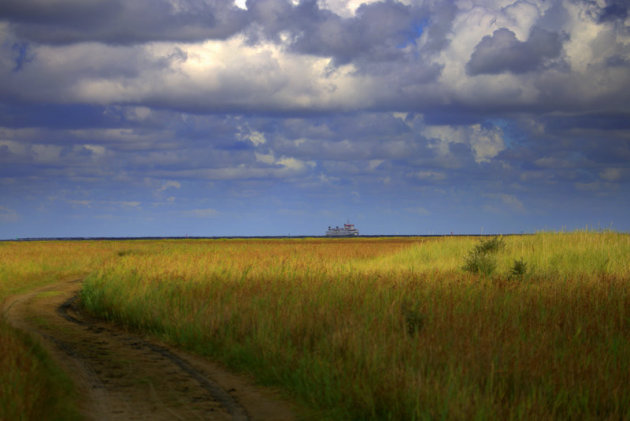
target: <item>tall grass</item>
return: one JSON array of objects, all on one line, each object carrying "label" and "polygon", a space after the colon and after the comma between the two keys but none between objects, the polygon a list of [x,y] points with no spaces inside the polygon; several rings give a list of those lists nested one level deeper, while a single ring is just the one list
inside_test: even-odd
[{"label": "tall grass", "polygon": [[[295,396],[322,410],[327,417],[338,419],[503,418],[630,418],[630,235],[611,233],[577,232],[562,234],[550,233],[504,238],[505,249],[496,254],[496,268],[492,275],[469,273],[462,269],[467,255],[479,241],[473,238],[158,242],[121,252],[88,277],[81,295],[84,305],[93,313],[161,336],[173,342],[256,375],[261,382],[280,385]],[[526,263],[527,272],[518,279],[509,276],[516,259]]]},{"label": "tall grass", "polygon": [[[73,387],[66,375],[57,368],[36,340],[10,326],[3,315],[0,319],[0,420],[70,420],[79,418],[74,401]],[[36,287],[45,285],[58,280],[85,276],[92,269],[111,256],[118,245],[114,243],[79,242],[1,242],[0,247],[0,304],[10,295],[28,291]]]}]

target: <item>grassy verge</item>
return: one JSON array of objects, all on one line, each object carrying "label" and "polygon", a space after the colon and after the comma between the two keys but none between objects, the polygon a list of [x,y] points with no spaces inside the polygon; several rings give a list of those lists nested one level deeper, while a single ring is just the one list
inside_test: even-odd
[{"label": "grassy verge", "polygon": [[5,420],[76,420],[81,419],[74,403],[73,386],[65,374],[55,366],[40,345],[22,332],[11,328],[4,320],[0,320],[0,419]]},{"label": "grassy verge", "polygon": [[[122,251],[87,278],[82,294],[83,305],[96,314],[156,334],[199,353],[220,359],[232,367],[253,373],[263,382],[280,386],[334,419],[500,418],[505,419],[558,418],[630,418],[630,236],[621,234],[577,232],[504,238],[505,246],[493,256],[492,272],[474,273],[465,269],[467,257],[479,242],[474,238],[233,241],[160,242]],[[522,262],[518,274],[514,275],[515,261]]]},{"label": "grassy verge", "polygon": [[[6,321],[3,316],[0,320],[0,420],[71,420],[79,418],[76,406],[73,386],[66,375],[53,363],[37,341],[22,332],[11,327]],[[63,279],[84,276],[87,272],[112,254],[112,245],[91,243],[37,242],[21,243],[5,242],[0,244],[0,302],[4,301],[8,296],[25,292],[37,287]]]}]

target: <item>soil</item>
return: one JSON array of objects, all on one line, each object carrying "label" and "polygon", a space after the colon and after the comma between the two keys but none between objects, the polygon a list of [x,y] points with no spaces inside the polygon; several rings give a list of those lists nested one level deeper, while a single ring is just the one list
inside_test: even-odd
[{"label": "soil", "polygon": [[56,283],[6,300],[2,311],[12,325],[40,337],[43,345],[73,380],[79,394],[80,411],[90,420],[195,420],[294,420],[299,408],[279,396],[276,391],[255,385],[249,378],[231,373],[217,364],[166,345],[156,340],[127,331],[118,326],[94,319],[81,312],[76,304],[77,293],[82,285],[80,280]]}]

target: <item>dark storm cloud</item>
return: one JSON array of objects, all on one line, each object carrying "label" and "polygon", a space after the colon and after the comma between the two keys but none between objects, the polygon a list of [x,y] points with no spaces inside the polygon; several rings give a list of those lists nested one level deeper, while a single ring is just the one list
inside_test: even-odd
[{"label": "dark storm cloud", "polygon": [[559,34],[535,27],[527,41],[519,41],[516,37],[514,32],[506,28],[501,28],[493,32],[493,36],[485,36],[476,47],[466,67],[467,74],[472,76],[482,74],[496,74],[507,72],[518,74],[529,72],[541,69],[549,59],[557,58],[562,50],[562,38]]},{"label": "dark storm cloud", "polygon": [[608,0],[605,7],[601,8],[600,13],[598,18],[599,22],[604,22],[621,21],[625,20],[628,15],[629,6],[626,0]]},{"label": "dark storm cloud", "polygon": [[298,35],[294,47],[296,51],[324,56],[333,56],[337,64],[345,64],[359,57],[366,58],[371,61],[391,61],[400,59],[403,55],[402,46],[418,37],[421,30],[422,11],[391,1],[368,4],[364,4],[358,8],[355,17],[345,20],[333,16],[316,26],[312,26]]},{"label": "dark storm cloud", "polygon": [[420,36],[428,16],[427,10],[413,6],[407,6],[392,0],[362,5],[356,10],[355,16],[347,18],[342,17],[326,9],[321,9],[317,1],[311,0],[304,1],[295,6],[288,0],[261,0],[248,2],[248,9],[254,25],[248,33],[251,42],[256,42],[262,37],[278,41],[281,35],[290,34],[289,44],[292,51],[296,52],[334,58],[334,64],[345,64],[360,58],[369,61],[388,61],[400,59],[404,54],[402,48]]},{"label": "dark storm cloud", "polygon": [[4,0],[0,5],[0,20],[10,21],[17,35],[29,40],[46,44],[67,44],[93,41],[124,45],[155,41],[198,41],[206,39],[224,39],[240,31],[248,23],[245,11],[237,8],[231,0],[216,0],[209,2],[198,0],[190,0],[179,2],[177,7],[171,2],[164,0],[136,0],[132,1],[114,0],[102,1],[98,0],[88,1],[64,0],[51,1],[29,0]]},{"label": "dark storm cloud", "polygon": [[[348,63],[360,57],[369,61],[385,61],[396,60],[403,56],[402,48],[420,36],[429,19],[428,10],[406,5],[390,0],[360,6],[353,17],[343,18],[328,10],[320,8],[316,0],[308,0],[295,5],[288,0],[261,0],[248,2],[248,11],[238,9],[231,0],[217,0],[210,2],[196,0],[180,1],[177,8],[170,2],[164,0],[106,1],[89,1],[60,0],[53,2],[44,2],[37,0],[4,0],[0,6],[0,20],[10,21],[17,36],[24,39],[46,44],[67,44],[93,41],[123,45],[157,41],[199,41],[207,39],[225,39],[245,29],[252,44],[263,38],[279,41],[280,34],[290,34],[290,47],[294,52],[333,57],[336,64]],[[435,35],[434,45],[443,44],[444,33],[449,22],[440,21],[429,30]]]}]

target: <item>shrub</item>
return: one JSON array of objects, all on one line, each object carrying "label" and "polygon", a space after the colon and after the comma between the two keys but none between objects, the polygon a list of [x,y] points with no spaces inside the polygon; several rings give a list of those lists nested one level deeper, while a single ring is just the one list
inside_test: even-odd
[{"label": "shrub", "polygon": [[482,254],[484,255],[497,253],[505,248],[505,244],[503,238],[499,237],[494,237],[490,239],[482,239],[479,244],[476,245],[473,252],[477,254]]},{"label": "shrub", "polygon": [[493,255],[504,248],[505,244],[502,238],[498,237],[494,237],[490,239],[482,240],[469,252],[463,269],[473,273],[479,273],[489,277],[493,273],[497,266],[496,260]]},{"label": "shrub", "polygon": [[511,279],[515,279],[522,280],[525,275],[527,272],[527,264],[522,258],[518,260],[514,260],[514,261],[513,265],[510,271],[509,278]]}]

